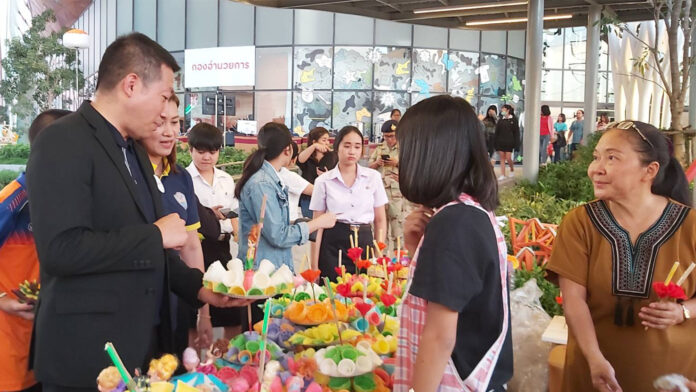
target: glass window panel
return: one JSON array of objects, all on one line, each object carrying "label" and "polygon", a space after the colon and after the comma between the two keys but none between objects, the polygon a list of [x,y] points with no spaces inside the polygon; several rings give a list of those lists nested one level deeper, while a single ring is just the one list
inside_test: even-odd
[{"label": "glass window panel", "polygon": [[377,45],[392,46],[411,46],[411,30],[412,24],[394,22],[378,19],[376,19],[376,25],[375,42]]},{"label": "glass window panel", "polygon": [[562,82],[563,72],[558,70],[542,70],[541,97],[541,101],[562,101]]},{"label": "glass window panel", "polygon": [[425,94],[419,93],[412,93],[411,96],[411,106],[425,99],[438,95],[444,95],[444,93],[429,93]]},{"label": "glass window panel", "polygon": [[506,86],[505,73],[506,71],[505,58],[502,56],[490,54],[482,54],[481,60],[481,64],[479,68],[480,84],[480,95],[500,96],[504,95]]},{"label": "glass window panel", "polygon": [[291,89],[292,67],[292,47],[275,47],[273,48],[256,48],[256,89]]},{"label": "glass window panel", "polygon": [[372,92],[364,92],[354,91],[352,92],[334,92],[333,97],[333,121],[334,128],[339,129],[347,125],[352,125],[360,129],[364,137],[372,138],[372,114],[373,110],[372,99]]},{"label": "glass window panel", "polygon": [[411,81],[411,50],[406,48],[375,47],[375,57],[380,58],[375,65],[374,88],[378,90],[407,90]]},{"label": "glass window panel", "polygon": [[505,54],[507,46],[507,38],[506,31],[502,30],[492,31],[486,31],[482,31],[481,44],[481,51],[500,54]]},{"label": "glass window panel", "polygon": [[293,113],[292,130],[295,135],[302,136],[306,135],[312,128],[320,126],[331,129],[331,91],[303,91],[303,92],[293,92]]},{"label": "glass window panel", "polygon": [[566,102],[584,102],[584,85],[585,71],[564,71],[563,96],[563,100]]},{"label": "glass window panel", "polygon": [[[133,30],[143,33],[152,39],[156,39],[156,9],[157,7],[156,0],[142,0],[134,2],[133,17]],[[94,32],[94,29],[89,30]],[[92,15],[90,17],[93,21]]]},{"label": "glass window panel", "polygon": [[399,109],[403,114],[410,105],[410,94],[403,92],[389,92],[375,91],[373,104],[374,106],[373,116],[374,128],[373,126],[375,139],[381,136],[381,125],[386,121],[390,119],[390,114],[393,109]]},{"label": "glass window panel", "polygon": [[563,40],[563,29],[557,29],[543,30],[543,51],[542,68],[557,68],[559,69],[563,67],[563,51],[564,47]]},{"label": "glass window panel", "polygon": [[[185,91],[184,85],[185,65],[185,55],[183,51],[181,52],[172,53],[172,55],[175,59],[180,67],[180,71],[176,72],[174,75],[174,84],[173,88],[176,93]],[[181,99],[180,102],[184,102]]]},{"label": "glass window panel", "polygon": [[418,91],[419,94],[429,95],[429,93],[446,92],[446,81],[447,77],[446,68],[447,61],[449,57],[447,51],[434,49],[414,49],[413,56],[413,79],[412,90]]},{"label": "glass window panel", "polygon": [[333,43],[333,13],[321,11],[297,9],[295,12],[295,35],[294,37],[296,45],[329,45]]},{"label": "glass window panel", "polygon": [[158,0],[157,15],[157,31],[158,43],[169,51],[185,50],[185,37],[186,29],[181,27],[186,24],[185,15],[185,0]]},{"label": "glass window panel", "polygon": [[[221,115],[219,120],[221,124],[224,124],[226,130],[237,130],[237,120],[254,120],[253,111],[253,92],[244,92],[236,91],[234,92],[226,92],[222,93],[226,98],[227,100],[234,99],[235,105],[234,113],[226,112],[226,116]],[[264,124],[258,124],[259,127]]]},{"label": "glass window panel", "polygon": [[479,53],[455,51],[450,51],[447,61],[447,65],[449,72],[448,90],[454,95],[462,97],[470,101],[478,92],[478,75],[476,71],[479,65]]},{"label": "glass window panel", "polygon": [[295,63],[294,72],[294,88],[301,89],[332,89],[332,69],[333,49],[330,47],[295,47],[294,56]]},{"label": "glass window panel", "polygon": [[450,49],[463,50],[474,51],[479,52],[480,35],[480,31],[476,30],[470,30],[450,29],[450,40],[449,45]]},{"label": "glass window panel", "polygon": [[447,42],[448,32],[446,28],[418,25],[414,25],[414,40],[413,45],[414,47],[437,48],[447,48]]},{"label": "glass window panel", "polygon": [[223,47],[230,46],[245,46],[254,44],[254,6],[232,1],[221,1],[219,5],[220,18],[219,37],[219,46]]},{"label": "glass window panel", "polygon": [[586,27],[572,27],[566,29],[566,35],[564,60],[565,64],[564,68],[569,69],[584,70],[586,57]]},{"label": "glass window panel", "polygon": [[214,47],[218,46],[218,0],[187,0],[186,15],[186,49]]},{"label": "glass window panel", "polygon": [[505,102],[498,97],[490,97],[480,96],[478,98],[477,113],[486,116],[487,108],[492,105],[495,105],[498,113],[499,113],[502,106]]},{"label": "glass window panel", "polygon": [[506,93],[513,102],[524,98],[524,94],[525,66],[524,60],[508,57],[507,62],[507,89]]},{"label": "glass window panel", "polygon": [[292,99],[291,92],[287,91],[281,91],[279,92],[273,91],[267,92],[255,92],[255,114],[259,127],[269,122],[277,122],[284,123],[286,126],[291,127],[290,119],[291,121]]},{"label": "glass window panel", "polygon": [[[117,36],[125,34],[131,32],[133,29],[133,0],[117,0],[117,5],[116,10],[117,14],[116,19],[117,26],[116,31]],[[83,16],[84,19],[84,13]]]},{"label": "glass window panel", "polygon": [[117,29],[117,1],[113,0],[107,3],[107,37],[106,42],[107,46],[116,39]]},{"label": "glass window panel", "polygon": [[600,55],[599,60],[599,64],[600,70],[607,70],[609,58],[608,49],[608,45],[605,41],[601,40],[600,39],[599,49]]},{"label": "glass window panel", "polygon": [[525,58],[525,48],[526,50],[525,41],[525,30],[512,30],[508,31],[507,54],[511,56],[517,57],[523,59]]},{"label": "glass window panel", "polygon": [[215,126],[215,117],[214,113],[206,110],[204,115],[203,104],[205,97],[210,96],[216,93],[208,91],[210,92],[195,92],[189,94],[190,116],[190,122],[188,125],[188,129],[199,123],[204,122]]},{"label": "glass window panel", "polygon": [[600,72],[597,77],[598,78],[598,82],[597,97],[598,103],[605,103],[607,102],[607,98],[606,94],[607,90],[607,73],[605,72]]},{"label": "glass window panel", "polygon": [[334,59],[334,89],[371,89],[373,78],[373,63],[370,57],[374,52],[374,49],[370,47],[336,47]]},{"label": "glass window panel", "polygon": [[256,45],[291,45],[293,34],[293,10],[287,9],[279,9],[267,7],[256,7]]},{"label": "glass window panel", "polygon": [[362,16],[337,13],[335,15],[335,44],[340,45],[373,45],[374,37],[374,19]]}]

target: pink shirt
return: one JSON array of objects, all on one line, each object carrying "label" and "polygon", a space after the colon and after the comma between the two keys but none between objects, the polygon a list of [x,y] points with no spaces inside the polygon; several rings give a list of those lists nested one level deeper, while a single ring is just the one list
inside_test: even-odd
[{"label": "pink shirt", "polygon": [[381,176],[376,170],[357,165],[357,176],[353,185],[348,188],[342,178],[338,166],[321,175],[316,179],[310,205],[310,210],[323,212],[328,211],[336,214],[338,221],[350,224],[371,224],[374,220],[374,209],[389,203],[382,181]]}]

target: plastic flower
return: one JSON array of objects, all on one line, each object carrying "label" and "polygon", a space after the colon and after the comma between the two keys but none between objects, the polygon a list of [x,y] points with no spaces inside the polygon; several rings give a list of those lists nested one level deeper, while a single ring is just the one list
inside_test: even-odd
[{"label": "plastic flower", "polygon": [[309,269],[302,272],[301,275],[306,281],[310,283],[314,283],[319,277],[322,271],[318,270]]},{"label": "plastic flower", "polygon": [[563,305],[563,300],[562,296],[556,296],[555,299],[556,303],[560,304],[558,305]]},{"label": "plastic flower", "polygon": [[653,288],[659,298],[664,299],[686,300],[688,299],[682,287],[677,285],[674,283],[670,283],[666,285],[662,282],[653,282]]},{"label": "plastic flower", "polygon": [[355,263],[359,271],[359,269],[363,269],[367,270],[371,265],[371,262],[368,260],[357,260]]},{"label": "plastic flower", "polygon": [[348,283],[344,283],[342,284],[338,284],[335,289],[337,293],[344,297],[348,297],[349,296],[351,292],[351,288],[349,284]]},{"label": "plastic flower", "polygon": [[360,303],[356,303],[355,306],[361,314],[363,317],[372,309],[372,305],[362,302]]},{"label": "plastic flower", "polygon": [[347,254],[350,259],[353,260],[354,264],[357,260],[359,260],[362,255],[363,251],[363,249],[359,247],[356,247],[348,249]]},{"label": "plastic flower", "polygon": [[385,249],[387,245],[385,243],[381,242],[377,242],[377,246],[378,245],[380,251]]},{"label": "plastic flower", "polygon": [[385,307],[389,307],[392,305],[396,302],[396,297],[393,296],[393,295],[386,293],[385,293],[381,295],[380,300],[384,305]]}]

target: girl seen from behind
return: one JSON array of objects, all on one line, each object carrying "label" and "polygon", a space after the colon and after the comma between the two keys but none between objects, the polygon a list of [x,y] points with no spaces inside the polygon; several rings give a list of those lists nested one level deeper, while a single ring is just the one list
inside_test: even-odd
[{"label": "girl seen from behind", "polygon": [[507,284],[507,249],[493,212],[498,203],[496,177],[487,157],[484,141],[474,109],[463,99],[449,96],[436,96],[420,102],[406,112],[400,124],[399,134],[401,170],[400,185],[404,197],[421,206],[406,219],[405,240],[409,253],[414,255],[401,312],[395,373],[394,392],[405,392],[412,388],[417,391],[502,391],[513,373],[513,364]]}]

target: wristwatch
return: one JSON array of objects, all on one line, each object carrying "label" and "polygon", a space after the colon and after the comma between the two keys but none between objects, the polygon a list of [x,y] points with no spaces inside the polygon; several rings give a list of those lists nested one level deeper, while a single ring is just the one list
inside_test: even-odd
[{"label": "wristwatch", "polygon": [[689,310],[686,307],[683,303],[681,304],[680,304],[682,308],[684,319],[685,321],[690,319],[691,317]]}]

